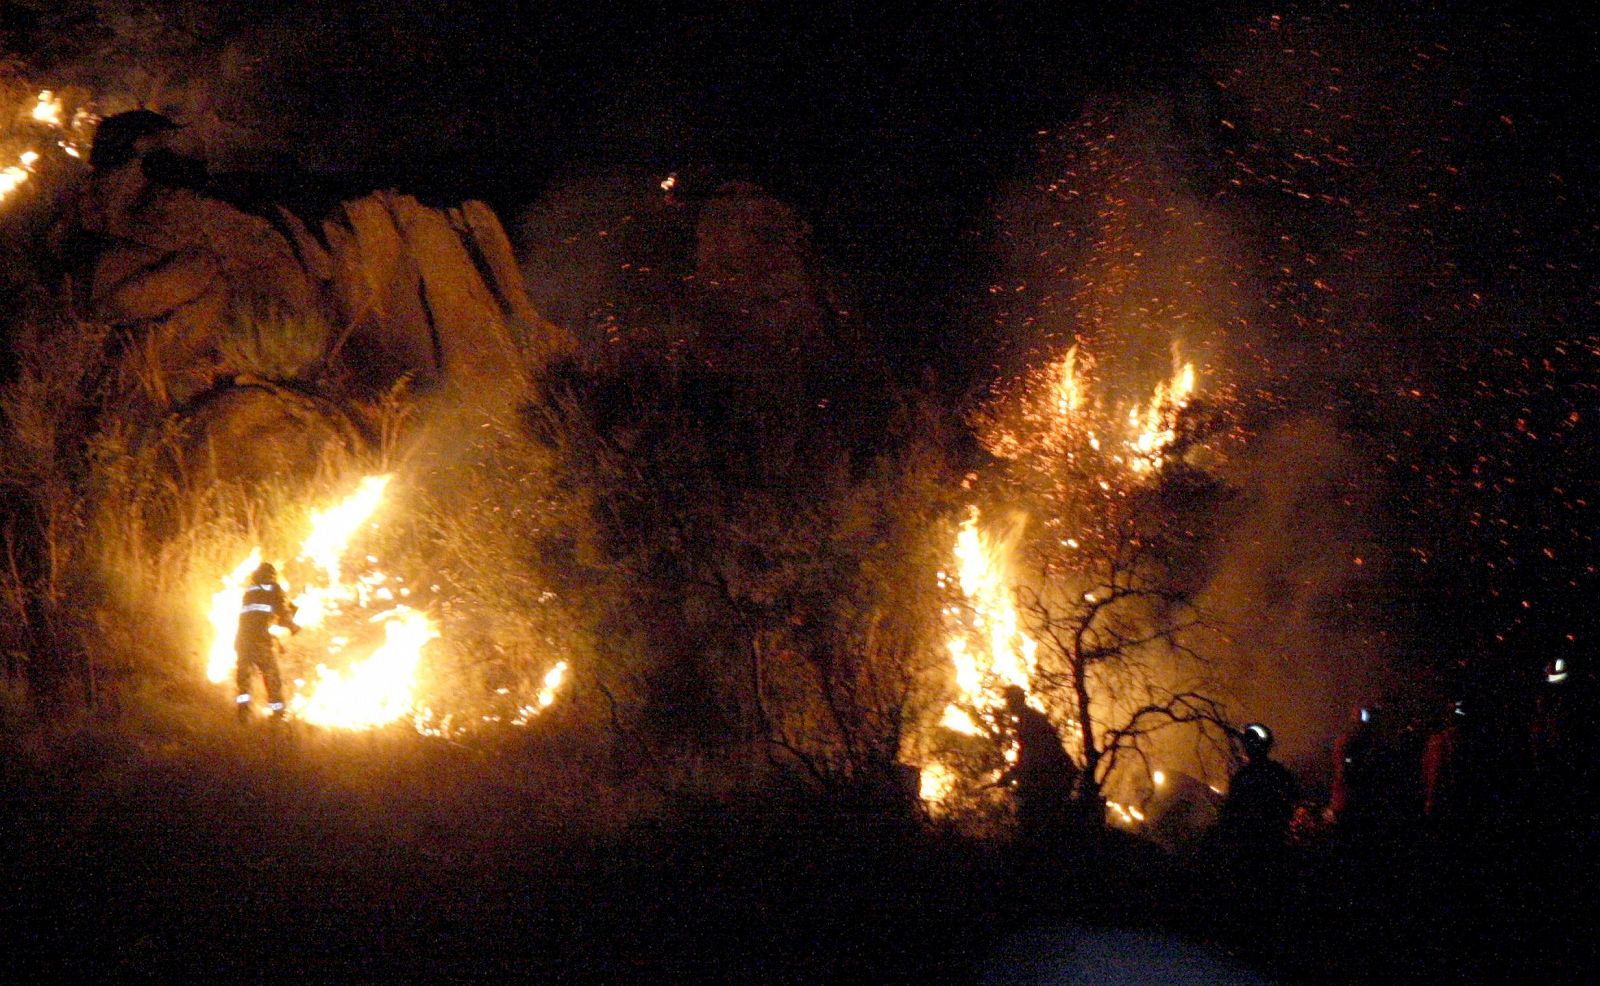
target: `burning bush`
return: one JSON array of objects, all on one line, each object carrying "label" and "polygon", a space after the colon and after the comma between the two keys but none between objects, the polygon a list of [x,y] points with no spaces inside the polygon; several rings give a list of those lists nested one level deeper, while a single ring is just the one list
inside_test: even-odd
[{"label": "burning bush", "polygon": [[[1079,797],[1094,802],[1122,789],[1135,790],[1151,768],[1154,735],[1185,724],[1222,745],[1227,725],[1207,663],[1195,649],[1196,635],[1207,623],[1191,600],[1204,581],[1193,546],[1225,488],[1191,461],[1218,424],[1195,399],[1195,367],[1181,361],[1144,404],[1116,404],[1090,392],[1088,367],[1076,348],[1023,377],[1012,391],[997,398],[978,419],[979,432],[996,462],[985,483],[991,498],[1016,513],[1008,529],[982,525],[976,505],[955,538],[953,570],[939,576],[951,600],[946,609],[955,692],[936,730],[927,738],[923,797],[939,807],[969,810],[989,799],[990,782],[1016,753],[1001,695],[1006,686],[1020,686],[1048,711],[1082,771]],[[1139,809],[1112,803],[1114,816],[1136,823]]]}]

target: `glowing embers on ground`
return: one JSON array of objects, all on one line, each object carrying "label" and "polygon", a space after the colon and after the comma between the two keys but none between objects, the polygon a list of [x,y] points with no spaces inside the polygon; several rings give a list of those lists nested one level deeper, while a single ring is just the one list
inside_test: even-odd
[{"label": "glowing embers on ground", "polygon": [[[67,117],[63,97],[50,90],[44,90],[39,93],[33,106],[17,116],[24,129],[37,136],[41,126],[56,132],[55,146],[69,156],[77,158],[82,156],[82,141],[86,129],[94,123],[96,118],[86,110],[81,109]],[[39,168],[43,153],[35,147],[27,147],[18,153],[16,163],[0,169],[0,204],[29,181]]]}]

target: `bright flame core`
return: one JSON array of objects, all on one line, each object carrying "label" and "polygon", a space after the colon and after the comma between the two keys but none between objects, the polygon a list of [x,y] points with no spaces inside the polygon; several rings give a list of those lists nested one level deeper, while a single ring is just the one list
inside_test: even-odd
[{"label": "bright flame core", "polygon": [[[363,657],[348,662],[342,671],[319,663],[315,680],[289,703],[289,712],[314,724],[351,729],[371,728],[396,721],[412,711],[423,649],[440,634],[434,622],[425,614],[405,606],[389,604],[360,623],[384,626],[384,640]],[[304,630],[320,630],[336,620],[342,632],[358,614],[347,610],[367,610],[390,602],[394,595],[383,588],[389,577],[379,571],[370,571],[353,581],[345,581],[342,562],[357,534],[366,526],[380,504],[391,477],[386,475],[363,478],[355,492],[332,506],[313,513],[296,562],[313,573],[307,584],[293,599],[296,625]],[[207,676],[213,683],[227,680],[235,668],[234,638],[242,589],[264,555],[258,546],[223,579],[223,587],[211,598],[210,617],[214,638],[208,657]],[[341,632],[326,640],[328,655],[341,653],[350,638]]]},{"label": "bright flame core", "polygon": [[[940,586],[958,588],[962,604],[945,609],[951,626],[947,640],[956,695],[943,711],[939,726],[970,737],[983,732],[975,716],[994,720],[1004,706],[1004,688],[1016,684],[1029,692],[1031,705],[1041,701],[1031,686],[1037,667],[1037,642],[1025,631],[1015,602],[1009,541],[983,532],[975,505],[959,528],[953,549],[957,577],[940,572]],[[1173,377],[1156,385],[1147,403],[1133,405],[1122,420],[1123,436],[1108,442],[1101,438],[1116,433],[1119,414],[1107,414],[1090,402],[1084,368],[1092,365],[1074,345],[1038,378],[1042,385],[1023,417],[1034,433],[998,435],[993,451],[1007,457],[1040,450],[1052,456],[1099,456],[1131,483],[1160,470],[1177,435],[1178,416],[1190,403],[1198,385],[1194,363],[1181,360],[1175,348]],[[922,766],[921,797],[929,805],[939,806],[955,792],[958,778],[952,766],[935,759]],[[1140,810],[1116,805],[1114,815],[1129,825],[1143,820]],[[1062,546],[1077,550],[1080,539],[1064,535]],[[1069,733],[1079,728],[1074,716],[1062,716]],[[1099,490],[1110,492],[1111,480],[1100,479]],[[1015,748],[1002,751],[1008,761],[1015,760]]]},{"label": "bright flame core", "polygon": [[969,609],[960,631],[952,634],[946,644],[952,659],[959,698],[946,709],[943,723],[962,732],[977,732],[968,709],[989,713],[1001,706],[1004,687],[1013,684],[1028,688],[1036,665],[1037,643],[1023,631],[1012,589],[1007,553],[1002,546],[979,530],[979,511],[973,506],[958,532],[954,549],[958,587]]},{"label": "bright flame core", "polygon": [[50,90],[45,90],[38,94],[37,101],[30,114],[34,121],[57,128],[63,125],[63,100]]},{"label": "bright flame core", "polygon": [[397,721],[411,712],[415,703],[415,685],[424,647],[439,636],[439,630],[427,615],[403,606],[374,616],[371,622],[383,624],[386,639],[371,655],[340,672],[318,664],[316,680],[308,694],[295,695],[289,710],[295,715],[316,725],[349,729],[367,729]]}]

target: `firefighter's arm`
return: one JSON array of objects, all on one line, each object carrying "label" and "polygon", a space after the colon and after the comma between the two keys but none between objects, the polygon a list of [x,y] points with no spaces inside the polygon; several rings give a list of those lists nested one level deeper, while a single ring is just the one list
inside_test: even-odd
[{"label": "firefighter's arm", "polygon": [[291,634],[297,634],[301,628],[295,621],[295,617],[299,608],[280,595],[281,607],[279,613],[279,622],[289,630]]}]

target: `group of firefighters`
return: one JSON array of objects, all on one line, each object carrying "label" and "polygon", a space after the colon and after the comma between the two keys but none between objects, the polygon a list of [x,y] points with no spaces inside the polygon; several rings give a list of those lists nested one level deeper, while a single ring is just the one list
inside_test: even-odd
[{"label": "group of firefighters", "polygon": [[[1584,788],[1582,741],[1576,734],[1573,671],[1565,658],[1547,664],[1528,721],[1522,725],[1520,742],[1508,742],[1504,731],[1489,727],[1460,700],[1449,701],[1436,723],[1390,728],[1377,707],[1354,707],[1348,726],[1334,742],[1331,786],[1325,810],[1315,813],[1303,801],[1293,773],[1270,756],[1275,738],[1267,725],[1253,722],[1234,731],[1242,762],[1232,776],[1217,813],[1214,836],[1221,845],[1237,852],[1289,844],[1305,827],[1332,831],[1346,845],[1380,841],[1419,821],[1438,830],[1469,825],[1507,807],[1507,777],[1520,780],[1528,796],[1543,804]],[[1082,810],[1081,770],[1065,749],[1059,732],[1044,713],[1028,704],[1026,691],[1011,685],[1004,694],[1017,745],[1017,758],[999,779],[1014,793],[1020,837],[1027,840],[1051,837]]]},{"label": "group of firefighters", "polygon": [[[1351,838],[1373,837],[1391,829],[1414,808],[1432,822],[1458,821],[1476,808],[1467,774],[1482,767],[1482,757],[1474,755],[1467,705],[1453,700],[1440,724],[1425,736],[1418,770],[1406,770],[1405,759],[1390,743],[1374,707],[1355,707],[1349,726],[1334,744],[1332,784],[1325,819]],[[1000,783],[1014,790],[1020,836],[1036,842],[1093,820],[1099,805],[1080,796],[1082,774],[1047,715],[1029,704],[1026,690],[1013,684],[1003,694],[1017,745],[1017,759],[1001,774]],[[1289,770],[1270,756],[1275,737],[1265,724],[1251,722],[1235,732],[1243,763],[1233,775],[1218,814],[1218,836],[1235,849],[1286,844],[1300,801],[1300,789]],[[284,717],[286,704],[272,631],[274,625],[298,633],[294,610],[271,564],[263,563],[254,570],[242,595],[236,638],[236,708],[241,721],[248,719],[252,701],[250,686],[258,672],[265,684],[268,711],[276,720]],[[1529,731],[1529,754],[1535,772],[1554,773],[1571,761],[1571,669],[1563,658],[1548,664]]]}]

